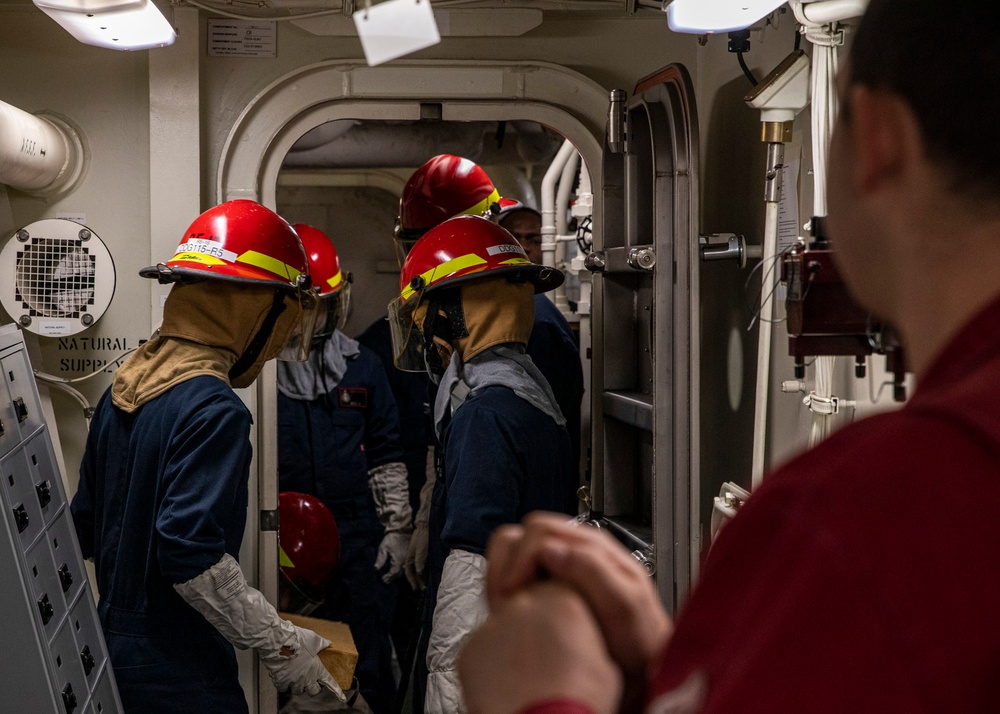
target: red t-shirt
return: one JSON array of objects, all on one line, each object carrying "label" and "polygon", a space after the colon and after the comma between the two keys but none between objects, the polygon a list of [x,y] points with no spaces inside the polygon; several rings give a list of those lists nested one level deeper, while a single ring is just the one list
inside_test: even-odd
[{"label": "red t-shirt", "polygon": [[[899,411],[865,419],[842,430],[771,475],[719,537],[678,620],[671,642],[653,669],[647,714],[879,712],[1000,712],[1000,513],[995,505],[1000,497],[1000,300],[982,311],[942,352],[909,402]],[[538,713],[576,712],[547,703]]]}]

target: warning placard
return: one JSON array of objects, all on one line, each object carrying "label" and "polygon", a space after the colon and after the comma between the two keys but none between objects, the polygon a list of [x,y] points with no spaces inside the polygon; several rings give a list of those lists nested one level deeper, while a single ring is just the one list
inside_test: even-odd
[{"label": "warning placard", "polygon": [[208,55],[216,56],[274,58],[276,54],[276,26],[274,22],[262,20],[258,21],[231,19],[208,19]]}]

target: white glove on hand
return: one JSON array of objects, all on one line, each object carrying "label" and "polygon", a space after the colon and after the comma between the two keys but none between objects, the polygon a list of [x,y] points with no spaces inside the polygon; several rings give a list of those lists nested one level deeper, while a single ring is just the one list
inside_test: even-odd
[{"label": "white glove on hand", "polygon": [[322,685],[338,696],[341,701],[345,700],[343,692],[318,658],[318,653],[330,645],[330,642],[313,631],[293,625],[299,642],[296,652],[290,656],[284,656],[280,653],[260,658],[267,669],[278,692],[290,689],[293,695],[306,694],[314,696],[320,693]]},{"label": "white glove on hand", "polygon": [[426,589],[426,565],[428,554],[429,533],[428,526],[432,495],[436,479],[436,472],[434,450],[429,449],[425,483],[421,489],[419,510],[414,520],[414,531],[410,540],[408,552],[404,564],[405,575],[413,590],[418,591]]},{"label": "white glove on hand", "polygon": [[409,547],[411,536],[409,532],[402,531],[386,533],[379,545],[377,557],[375,564],[375,569],[381,571],[388,563],[388,568],[382,575],[383,582],[388,584],[402,572]]},{"label": "white glove on hand", "polygon": [[409,496],[406,467],[402,462],[393,462],[375,467],[369,471],[369,484],[375,504],[377,515],[385,530],[385,534],[378,548],[378,553],[374,567],[380,571],[387,563],[390,569],[381,577],[386,584],[401,573],[406,555],[412,530],[412,513],[409,503]]},{"label": "white glove on hand", "polygon": [[291,687],[293,693],[317,694],[323,685],[343,701],[347,701],[338,685],[317,657],[317,653],[331,644],[314,632],[297,627],[279,617],[277,612],[261,593],[247,584],[239,564],[227,553],[218,563],[189,581],[173,585],[179,595],[208,621],[232,644],[240,649],[255,648],[280,692]]}]

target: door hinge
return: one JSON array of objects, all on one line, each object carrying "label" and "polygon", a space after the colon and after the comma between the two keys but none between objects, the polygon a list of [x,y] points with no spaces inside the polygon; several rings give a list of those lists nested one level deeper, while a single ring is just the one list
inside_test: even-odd
[{"label": "door hinge", "polygon": [[611,153],[627,153],[628,147],[628,125],[626,104],[627,94],[624,90],[616,89],[611,91],[609,97],[608,142]]}]

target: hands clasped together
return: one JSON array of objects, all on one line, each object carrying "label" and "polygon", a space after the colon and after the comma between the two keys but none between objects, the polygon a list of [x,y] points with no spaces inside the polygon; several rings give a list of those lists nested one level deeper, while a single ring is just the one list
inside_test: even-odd
[{"label": "hands clasped together", "polygon": [[555,700],[570,700],[584,703],[596,714],[638,711],[643,703],[647,668],[668,642],[673,626],[659,601],[649,576],[618,542],[602,530],[572,525],[563,515],[536,513],[528,515],[521,525],[500,527],[491,539],[488,551],[487,591],[490,618],[468,638],[458,668],[468,711],[474,714],[516,714],[532,704]]}]

